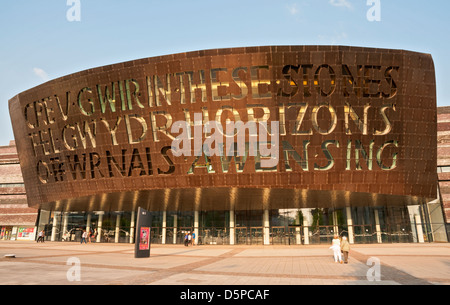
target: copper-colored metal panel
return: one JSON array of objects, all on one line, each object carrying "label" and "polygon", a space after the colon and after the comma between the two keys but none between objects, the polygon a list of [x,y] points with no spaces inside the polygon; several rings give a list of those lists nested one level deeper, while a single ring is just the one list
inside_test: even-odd
[{"label": "copper-colored metal panel", "polygon": [[[56,79],[17,95],[8,103],[29,203],[31,207],[62,210],[127,210],[142,206],[152,210],[175,209],[185,210],[200,209],[204,210],[323,207],[361,205],[365,206],[419,204],[436,197],[437,182],[436,171],[437,128],[436,123],[436,91],[434,65],[430,55],[406,51],[334,46],[273,46],[199,51],[138,60],[92,69]],[[173,156],[172,141],[180,135],[171,130],[175,122],[189,119],[193,124],[196,113],[205,121],[258,121],[280,122],[278,162],[276,168],[262,168],[260,156],[235,157],[193,156]]]}]

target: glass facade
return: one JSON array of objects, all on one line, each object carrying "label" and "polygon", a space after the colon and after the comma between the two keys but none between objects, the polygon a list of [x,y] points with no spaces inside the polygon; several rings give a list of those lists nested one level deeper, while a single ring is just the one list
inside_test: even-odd
[{"label": "glass facade", "polygon": [[[151,242],[155,244],[183,244],[186,232],[195,232],[197,236],[196,242],[200,245],[261,245],[265,244],[280,245],[329,244],[334,236],[347,236],[351,243],[358,244],[426,242],[446,241],[445,222],[433,222],[430,216],[430,207],[434,208],[432,204],[397,207],[362,207],[264,210],[230,211],[151,211],[152,221]],[[78,212],[69,213],[51,212],[41,212],[38,231],[45,229],[46,240],[73,242],[80,242],[83,230],[90,232],[89,242],[116,243],[133,243],[136,217],[134,212],[94,212],[90,213]],[[440,232],[444,227],[444,233]]]}]

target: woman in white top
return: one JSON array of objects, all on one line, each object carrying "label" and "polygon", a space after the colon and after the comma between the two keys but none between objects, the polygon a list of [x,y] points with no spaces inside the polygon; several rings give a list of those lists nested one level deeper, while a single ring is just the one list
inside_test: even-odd
[{"label": "woman in white top", "polygon": [[340,240],[338,236],[334,236],[334,238],[332,241],[332,246],[329,248],[333,250],[334,258],[336,263],[342,263],[341,252],[340,244]]}]

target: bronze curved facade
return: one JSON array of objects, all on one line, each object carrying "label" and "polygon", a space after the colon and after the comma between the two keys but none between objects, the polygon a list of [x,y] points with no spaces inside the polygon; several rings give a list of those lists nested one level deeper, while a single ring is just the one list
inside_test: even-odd
[{"label": "bronze curved facade", "polygon": [[[406,51],[335,46],[269,46],[207,50],[142,59],[88,70],[53,80],[16,96],[8,103],[29,203],[32,207],[61,211],[135,210],[137,205],[154,211],[171,210],[237,210],[360,206],[388,206],[421,204],[437,197],[436,153],[437,145],[435,72],[431,55]],[[201,121],[266,121],[279,123],[279,150],[277,166],[270,168],[261,167],[261,156],[174,156],[171,146],[178,135],[170,129],[175,121],[186,121],[194,133],[196,114],[201,115]]]}]

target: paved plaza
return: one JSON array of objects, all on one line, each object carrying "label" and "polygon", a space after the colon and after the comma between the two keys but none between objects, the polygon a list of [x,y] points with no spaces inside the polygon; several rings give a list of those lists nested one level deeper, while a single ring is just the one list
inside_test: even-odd
[{"label": "paved plaza", "polygon": [[[292,246],[210,246],[152,245],[150,258],[134,259],[134,245],[126,244],[88,244],[53,242],[40,243],[19,241],[0,241],[0,282],[4,285],[193,285],[431,285],[450,285],[450,244],[402,244],[352,245],[348,264],[335,264],[329,245]],[[16,258],[6,258],[10,254],[14,254]]]}]

